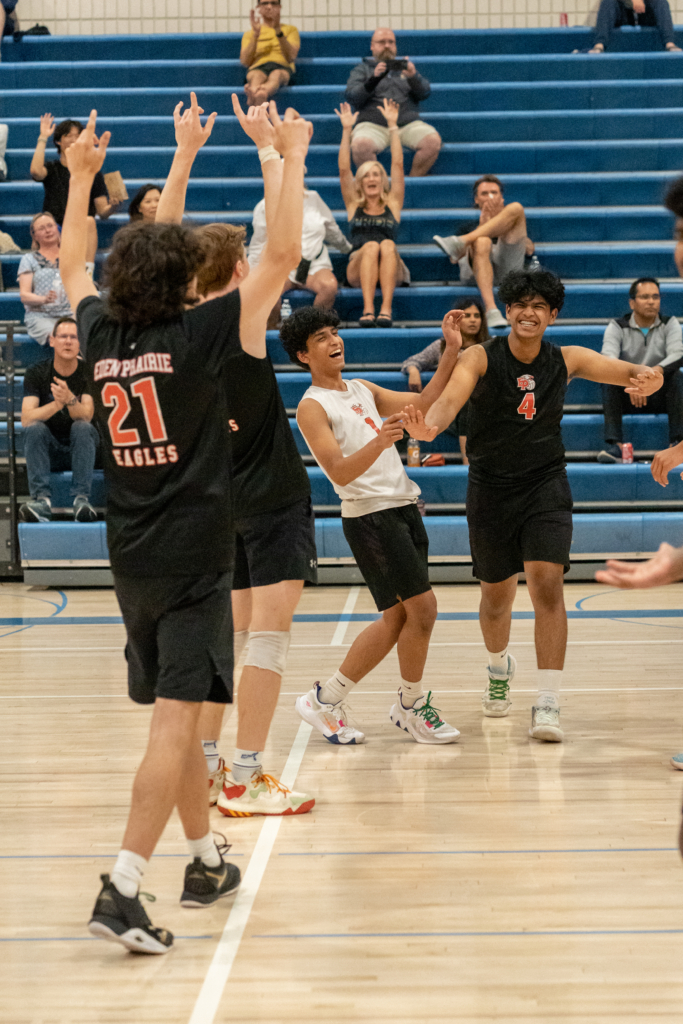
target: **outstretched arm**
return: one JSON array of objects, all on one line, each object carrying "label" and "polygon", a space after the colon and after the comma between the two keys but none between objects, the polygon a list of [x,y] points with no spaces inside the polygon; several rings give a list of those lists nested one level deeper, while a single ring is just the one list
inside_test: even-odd
[{"label": "outstretched arm", "polygon": [[683,548],[675,548],[667,543],[662,543],[656,555],[646,562],[627,562],[608,560],[606,564],[607,568],[596,573],[596,579],[600,582],[624,589],[638,589],[660,586],[679,581],[683,578]]},{"label": "outstretched arm", "polygon": [[431,441],[451,423],[470,397],[480,378],[485,374],[487,367],[487,358],[484,349],[479,345],[475,345],[462,353],[447,385],[442,394],[431,407],[423,419],[421,410],[411,407],[406,412],[405,428],[412,437],[420,440]]},{"label": "outstretched arm", "polygon": [[335,112],[340,119],[342,127],[342,135],[338,157],[338,165],[342,197],[350,218],[358,202],[355,190],[354,176],[351,169],[351,139],[352,131],[358,117],[358,112],[352,112],[350,103],[340,103],[340,109],[335,108]]},{"label": "outstretched arm", "polygon": [[191,91],[191,106],[181,114],[182,101],[177,104],[173,113],[177,147],[167,181],[162,191],[155,218],[157,223],[181,223],[184,215],[187,187],[192,167],[198,151],[210,137],[217,113],[211,113],[202,127],[200,116],[204,111],[198,104],[196,94]]},{"label": "outstretched arm", "polygon": [[297,421],[304,437],[311,451],[319,465],[332,481],[339,486],[346,486],[369,469],[384,451],[403,437],[402,413],[395,414],[386,419],[375,437],[362,448],[349,456],[344,456],[331,428],[325,410],[315,399],[303,399],[297,410]]},{"label": "outstretched arm", "polygon": [[576,346],[567,346],[562,349],[569,377],[579,377],[601,383],[623,386],[627,393],[648,396],[661,388],[664,378],[660,368],[628,363],[622,360],[608,358],[587,348]]},{"label": "outstretched arm", "polygon": [[70,174],[68,200],[63,225],[60,252],[60,275],[72,309],[75,313],[81,300],[90,295],[98,295],[97,289],[85,268],[88,233],[88,212],[91,190],[95,176],[103,165],[111,132],[105,132],[95,144],[96,110],[92,110],[86,127],[77,140],[66,150],[66,159]]},{"label": "outstretched arm", "polygon": [[391,186],[389,199],[393,207],[394,216],[398,213],[397,220],[400,219],[400,212],[403,208],[405,193],[403,149],[397,124],[399,112],[399,104],[392,100],[384,98],[382,106],[378,108],[385,118],[390,135],[391,169]]},{"label": "outstretched arm", "polygon": [[41,116],[40,123],[40,132],[30,166],[30,174],[33,179],[37,181],[41,181],[45,179],[47,175],[47,170],[45,167],[45,152],[47,143],[50,136],[54,133],[55,127],[54,119],[49,112]]}]

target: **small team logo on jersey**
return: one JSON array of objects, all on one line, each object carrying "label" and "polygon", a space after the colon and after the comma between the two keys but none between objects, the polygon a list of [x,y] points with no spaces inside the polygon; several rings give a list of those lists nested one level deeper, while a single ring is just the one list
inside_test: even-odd
[{"label": "small team logo on jersey", "polygon": [[351,407],[354,412],[360,416],[364,418],[364,422],[368,425],[378,434],[381,432],[369,415],[367,415],[361,404],[357,404]]},{"label": "small team logo on jersey", "polygon": [[529,374],[525,374],[517,379],[517,386],[523,391],[534,391],[536,384],[533,375]]},{"label": "small team logo on jersey", "polygon": [[356,404],[351,407],[354,412],[360,416],[365,417],[365,412],[361,404]]}]

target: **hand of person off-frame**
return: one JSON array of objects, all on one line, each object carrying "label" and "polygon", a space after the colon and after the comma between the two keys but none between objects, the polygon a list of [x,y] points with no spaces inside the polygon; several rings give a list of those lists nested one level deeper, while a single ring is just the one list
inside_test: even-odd
[{"label": "hand of person off-frame", "polygon": [[464,310],[451,310],[444,316],[441,327],[442,334],[446,342],[446,349],[451,352],[457,353],[462,347],[462,337],[460,329],[460,325],[464,315]]},{"label": "hand of person off-frame", "polygon": [[378,435],[378,441],[383,449],[388,449],[398,441],[402,439],[404,431],[403,422],[403,413],[395,413],[388,417],[383,423]]},{"label": "hand of person off-frame", "polygon": [[640,373],[634,378],[630,378],[632,386],[625,389],[626,393],[647,396],[652,394],[661,388],[664,382],[664,378],[661,372],[656,372],[654,369],[648,368]]},{"label": "hand of person off-frame", "polygon": [[627,562],[607,560],[606,569],[596,572],[596,581],[624,589],[641,589],[665,585],[678,581],[683,575],[683,558],[681,550],[673,547],[667,543],[662,543],[656,555],[645,562]]},{"label": "hand of person off-frame", "polygon": [[245,114],[241,107],[238,97],[233,92],[232,97],[233,109],[245,133],[256,145],[259,150],[270,145],[275,145],[275,131],[269,115],[269,103],[250,106]]},{"label": "hand of person off-frame", "polygon": [[671,470],[680,465],[683,461],[683,456],[682,445],[680,444],[656,453],[651,466],[651,472],[653,477],[661,486],[666,487],[668,484],[668,475]]},{"label": "hand of person off-frame", "polygon": [[416,410],[414,406],[408,404],[403,411],[402,415],[404,428],[408,433],[410,437],[416,440],[433,441],[438,433],[438,426],[427,426],[424,420],[423,414],[420,410]]},{"label": "hand of person off-frame", "polygon": [[105,132],[97,139],[95,134],[97,111],[92,109],[86,127],[80,134],[78,138],[65,152],[65,156],[70,175],[74,177],[93,177],[102,167],[111,135],[109,131]]},{"label": "hand of person off-frame", "polygon": [[175,136],[178,148],[195,153],[203,146],[210,136],[217,116],[216,112],[211,113],[202,127],[200,115],[205,112],[198,104],[196,94],[191,92],[191,105],[181,114],[183,104],[182,100],[176,105],[173,114],[175,129]]},{"label": "hand of person off-frame", "polygon": [[335,112],[340,119],[343,128],[353,128],[358,117],[358,111],[353,112],[350,104],[343,102],[340,105],[340,109],[335,108]]},{"label": "hand of person off-frame", "polygon": [[377,108],[385,118],[388,128],[396,127],[400,109],[399,104],[395,101],[385,97],[383,100],[382,105]]},{"label": "hand of person off-frame", "polygon": [[270,101],[270,118],[275,128],[275,140],[274,144],[277,150],[285,157],[296,152],[306,153],[313,133],[313,124],[301,117],[294,108],[287,108],[283,119],[280,119],[275,102]]}]

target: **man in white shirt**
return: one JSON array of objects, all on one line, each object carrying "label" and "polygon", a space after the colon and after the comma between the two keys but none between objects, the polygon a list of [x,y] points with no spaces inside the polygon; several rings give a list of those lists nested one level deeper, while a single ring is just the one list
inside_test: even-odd
[{"label": "man in white shirt", "polygon": [[[344,534],[382,616],[358,635],[338,671],[326,682],[296,700],[298,713],[331,743],[345,745],[364,742],[364,734],[349,725],[346,700],[351,689],[396,647],[401,675],[397,701],[390,710],[390,720],[420,744],[446,744],[457,740],[459,731],[445,722],[422,689],[422,678],[437,608],[428,573],[428,538],[416,503],[421,489],[408,477],[394,444],[403,436],[402,413],[407,394],[390,391],[365,380],[343,380],[344,344],[337,331],[339,319],[335,312],[307,306],[298,310],[283,323],[279,337],[292,362],[310,370],[313,382],[298,407],[297,420],[311,452],[341,498]],[[432,380],[413,401],[422,415],[440,395],[455,366],[462,340],[458,326],[463,311],[450,311],[441,325],[447,347]]]},{"label": "man in white shirt", "polygon": [[[328,207],[316,191],[304,189],[304,216],[302,234],[302,259],[298,267],[290,275],[283,292],[293,288],[303,288],[315,293],[314,305],[326,309],[332,309],[336,298],[338,287],[327,248],[328,243],[343,253],[351,252],[351,244],[341,231]],[[253,269],[258,263],[267,240],[265,209],[265,200],[261,200],[253,211],[253,233],[248,252],[249,265]]]}]

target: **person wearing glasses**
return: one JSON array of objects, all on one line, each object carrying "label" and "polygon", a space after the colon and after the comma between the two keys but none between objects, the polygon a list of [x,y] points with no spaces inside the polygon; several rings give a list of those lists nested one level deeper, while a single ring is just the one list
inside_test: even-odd
[{"label": "person wearing glasses", "polygon": [[299,31],[293,26],[280,23],[281,5],[279,0],[260,0],[256,8],[250,11],[251,28],[244,33],[241,44],[240,61],[246,68],[245,94],[249,105],[257,105],[270,100],[281,87],[289,85],[295,72],[295,61],[300,48]]}]

